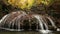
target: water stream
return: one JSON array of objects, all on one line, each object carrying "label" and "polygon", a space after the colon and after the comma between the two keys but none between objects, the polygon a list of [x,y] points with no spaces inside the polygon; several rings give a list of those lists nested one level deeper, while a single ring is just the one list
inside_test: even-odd
[{"label": "water stream", "polygon": [[[39,24],[39,26],[38,25],[36,25],[36,28],[38,31],[40,31],[40,32],[46,32],[47,33],[47,32],[50,32],[50,30],[49,30],[49,26],[48,26],[49,24],[48,23],[51,23],[52,24],[51,27],[57,28],[55,24],[51,18],[47,16],[46,18],[45,16],[39,15],[38,14],[32,14],[32,15],[26,14],[25,12],[20,12],[18,11],[18,12],[14,12],[6,15],[0,20],[0,29],[10,30],[9,31],[21,31],[24,30],[24,25],[26,25],[27,24],[27,21],[26,24],[22,21],[27,20],[29,24],[30,23],[28,26],[30,26],[28,27],[30,30],[33,30],[31,29],[33,25],[31,23],[30,21],[32,21],[33,20],[33,24],[34,24],[34,22],[35,20],[34,19],[32,19],[32,17],[36,19],[36,23],[35,24]],[[46,19],[48,19],[50,22],[47,22],[47,20]],[[41,28],[40,30],[39,28]],[[29,16],[31,16],[29,17]],[[37,21],[39,21],[37,22]],[[21,26],[23,26],[21,27]],[[34,27],[35,27],[35,26]],[[30,27],[30,28],[29,27]],[[57,29],[56,30],[57,30]]]}]

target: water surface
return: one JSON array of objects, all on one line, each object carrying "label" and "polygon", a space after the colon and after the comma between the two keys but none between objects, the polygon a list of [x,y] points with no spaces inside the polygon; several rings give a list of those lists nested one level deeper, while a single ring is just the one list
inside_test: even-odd
[{"label": "water surface", "polygon": [[28,31],[16,32],[11,32],[5,31],[7,32],[0,32],[0,34],[60,34],[60,30],[58,33],[57,31],[49,33],[42,33],[35,31]]}]

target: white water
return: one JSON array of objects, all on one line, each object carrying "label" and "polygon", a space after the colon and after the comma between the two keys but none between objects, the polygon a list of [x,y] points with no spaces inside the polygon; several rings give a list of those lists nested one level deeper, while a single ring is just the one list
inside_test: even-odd
[{"label": "white water", "polygon": [[27,15],[27,14],[23,12],[23,14],[21,14],[16,17],[10,22],[8,26],[9,26],[10,29],[11,24],[12,22],[12,27],[14,30],[14,26],[13,28],[14,24],[17,25],[16,29],[18,27],[17,31],[23,30],[24,29],[20,29],[20,23],[21,17]]},{"label": "white water", "polygon": [[[16,31],[21,31],[21,29],[20,29],[21,27],[20,26],[21,17],[23,16],[23,17],[28,14],[27,14],[23,12],[23,14],[21,14],[16,17],[14,19],[12,19],[13,20],[8,23],[9,25],[8,26],[9,26],[9,28],[2,28],[2,29],[9,30],[9,31],[15,31],[16,30]],[[40,31],[44,33],[46,33],[50,31],[48,30],[48,25],[47,25],[45,20],[46,20],[45,17],[42,16],[40,15],[33,15],[34,18],[36,18],[39,21],[39,25],[41,29]],[[9,14],[4,16],[0,21],[0,25],[2,23],[2,24],[5,24],[6,23],[6,21],[11,15]],[[57,28],[55,24],[53,21],[50,17],[46,17],[50,22],[48,22],[51,23],[54,28]],[[18,27],[18,29],[14,29],[14,24],[16,24],[17,26],[16,28]],[[57,31],[60,31],[60,29],[57,29]],[[12,27],[13,29],[10,29],[10,27]],[[38,26],[37,26],[37,29],[38,29]],[[44,29],[44,26],[45,26],[45,29]],[[31,27],[30,27],[30,30],[31,30]],[[11,26],[11,25],[13,25]],[[22,30],[24,30],[22,29]],[[3,23],[2,22],[3,22]],[[31,26],[31,25],[30,25]],[[1,28],[1,27],[0,27]],[[46,30],[45,30],[46,29]]]},{"label": "white water", "polygon": [[44,30],[43,24],[41,20],[43,19],[41,19],[42,17],[38,15],[33,15],[39,22],[39,24],[41,28],[41,30]]},{"label": "white water", "polygon": [[5,15],[0,21],[0,23],[5,19],[8,15]]},{"label": "white water", "polygon": [[40,21],[42,21],[46,29],[47,31],[48,29],[48,25],[46,23],[45,19],[42,19],[45,17],[40,18],[43,20]]},{"label": "white water", "polygon": [[54,28],[58,28],[55,26],[55,24],[51,18],[49,17],[47,17]]}]

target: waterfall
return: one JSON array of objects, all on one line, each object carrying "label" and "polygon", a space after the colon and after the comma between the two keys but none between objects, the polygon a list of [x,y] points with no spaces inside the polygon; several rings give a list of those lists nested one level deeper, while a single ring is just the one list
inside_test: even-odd
[{"label": "waterfall", "polygon": [[0,21],[0,23],[5,19],[8,15],[5,15]]},{"label": "waterfall", "polygon": [[39,24],[42,30],[44,30],[42,20],[41,22],[42,18],[41,20],[42,17],[38,15],[33,15],[39,22]]},{"label": "waterfall", "polygon": [[[53,31],[48,30],[48,26],[44,20],[43,18],[45,18],[39,15],[33,15],[39,22],[39,24],[41,28],[41,30],[38,30],[42,33],[49,33]],[[45,26],[46,30],[44,29],[43,24]]]},{"label": "waterfall", "polygon": [[[3,29],[11,31],[15,30],[13,31],[20,31],[24,29],[20,29],[20,23],[22,15],[23,17],[27,15],[25,12],[21,12],[21,14],[20,14],[19,10],[18,12],[14,12],[6,15],[0,20],[0,28]],[[6,22],[8,27],[8,28],[1,27],[4,26],[4,23],[6,26]],[[16,27],[15,28],[16,28],[18,29],[14,29],[14,27],[14,25],[18,26]],[[16,17],[14,14],[18,13]],[[11,27],[12,29],[9,28]],[[12,18],[13,16],[13,20]],[[10,19],[11,19],[11,20],[10,21]],[[13,26],[11,26],[11,25],[12,25]]]},{"label": "waterfall", "polygon": [[[4,16],[3,18],[0,20],[0,29],[10,30],[9,31],[21,31],[24,30],[25,25],[26,26],[26,24],[29,24],[27,25],[30,28],[31,31],[34,28],[42,32],[44,31],[44,32],[49,32],[49,26],[51,26],[51,25],[49,25],[48,23],[51,23],[54,28],[57,28],[55,24],[51,18],[47,16],[46,18],[45,16],[42,15],[39,15],[39,14],[31,14],[31,15],[30,14],[27,14],[25,12],[20,12],[18,11],[18,12],[13,12],[13,13],[11,13]],[[60,29],[59,28],[57,29],[57,31],[60,31]],[[26,20],[27,19],[28,22],[27,23],[24,20]],[[50,22],[48,22],[48,19]],[[33,27],[33,26],[36,26],[36,27]],[[32,21],[30,22],[30,21]],[[34,23],[32,24],[32,23]],[[23,24],[23,25],[22,24]],[[24,27],[23,27],[24,26]],[[33,28],[32,28],[33,27]],[[41,28],[41,29],[40,28]],[[27,29],[28,30],[28,29]]]},{"label": "waterfall", "polygon": [[54,28],[58,28],[55,26],[55,24],[51,18],[49,17],[47,17]]},{"label": "waterfall", "polygon": [[40,21],[42,21],[44,25],[46,30],[48,30],[48,24],[47,26],[45,17],[40,18],[43,20]]}]

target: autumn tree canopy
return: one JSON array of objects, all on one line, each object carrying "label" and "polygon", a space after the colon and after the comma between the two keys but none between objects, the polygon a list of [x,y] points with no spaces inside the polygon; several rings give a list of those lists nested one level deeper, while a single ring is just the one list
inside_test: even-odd
[{"label": "autumn tree canopy", "polygon": [[5,0],[6,3],[16,7],[18,8],[25,9],[31,9],[32,6],[40,5],[41,3],[45,5],[49,5],[53,0]]}]

